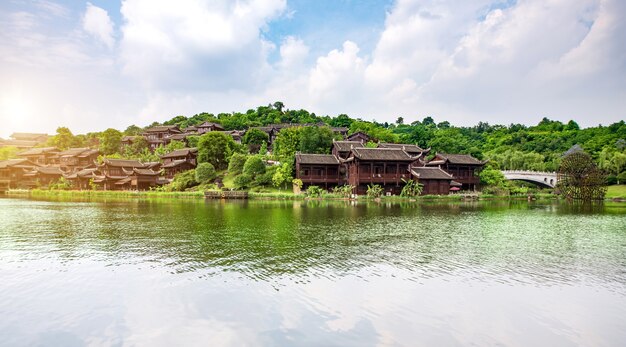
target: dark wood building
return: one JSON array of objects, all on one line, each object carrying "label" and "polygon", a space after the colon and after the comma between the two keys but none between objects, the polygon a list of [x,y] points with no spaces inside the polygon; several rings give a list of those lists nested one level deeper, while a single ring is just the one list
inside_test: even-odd
[{"label": "dark wood building", "polygon": [[27,183],[26,184],[30,187],[46,187],[53,183],[57,183],[62,176],[63,178],[63,171],[57,166],[40,166],[34,167],[32,171],[28,171],[24,173],[23,178]]},{"label": "dark wood building", "polygon": [[362,142],[356,141],[333,141],[332,154],[338,158],[342,159],[346,159],[350,156],[352,148],[363,148],[366,146]]},{"label": "dark wood building", "polygon": [[371,184],[376,184],[382,186],[385,192],[394,195],[400,194],[406,180],[413,179],[409,170],[410,164],[418,160],[418,158],[411,156],[401,149],[383,148],[353,148],[351,156],[347,160],[343,161],[346,164],[348,172],[348,184],[355,186],[355,193],[364,195],[367,191],[367,186]]},{"label": "dark wood building", "polygon": [[173,179],[176,174],[193,169],[197,166],[197,158],[198,148],[186,148],[184,149],[176,150],[165,155],[161,156],[163,163],[162,167],[165,173],[165,177],[169,179]]},{"label": "dark wood building", "polygon": [[150,150],[154,151],[158,146],[166,144],[166,138],[176,134],[180,134],[183,132],[175,125],[165,125],[163,126],[157,126],[146,129],[145,133],[143,135],[148,142]]},{"label": "dark wood building", "polygon": [[58,164],[62,170],[71,172],[79,170],[89,166],[95,165],[99,155],[99,151],[95,149],[85,148],[72,148],[58,153]]},{"label": "dark wood building", "polygon": [[54,147],[45,147],[41,148],[32,148],[16,155],[20,157],[25,158],[31,162],[43,166],[59,164],[58,159],[59,159],[58,155],[60,151]]},{"label": "dark wood building", "polygon": [[97,179],[99,173],[97,167],[93,167],[87,168],[81,170],[77,172],[66,174],[63,176],[71,182],[74,189],[83,190],[87,190],[91,189],[90,182],[93,180]]},{"label": "dark wood building", "polygon": [[220,124],[211,122],[205,122],[201,124],[196,126],[196,130],[198,134],[202,134],[213,131],[223,131],[225,130]]},{"label": "dark wood building", "polygon": [[368,142],[370,140],[370,136],[364,133],[359,131],[351,134],[347,136],[346,140],[360,142],[364,144]]},{"label": "dark wood building", "polygon": [[0,161],[0,181],[2,182],[2,186],[8,188],[17,188],[28,187],[32,181],[28,178],[24,178],[25,173],[33,170],[37,165],[24,158],[20,159],[12,159]]},{"label": "dark wood building", "polygon": [[437,153],[434,158],[425,164],[426,166],[433,167],[439,167],[454,177],[454,181],[461,183],[463,190],[475,190],[479,187],[480,180],[478,173],[483,168],[487,161],[481,161],[469,155],[463,154],[453,154]]},{"label": "dark wood building", "polygon": [[323,187],[327,189],[346,183],[346,168],[340,164],[339,160],[334,155],[324,154],[310,154],[296,153],[296,177],[302,181],[304,189],[312,185]]},{"label": "dark wood building", "polygon": [[379,143],[377,148],[390,148],[401,149],[408,153],[409,155],[414,156],[421,156],[426,154],[431,150],[429,149],[423,149],[416,145],[412,144],[407,144],[385,143]]},{"label": "dark wood building", "polygon": [[438,167],[411,167],[411,173],[413,177],[419,184],[423,185],[422,195],[448,195],[450,191],[452,180],[453,182],[453,176],[447,173]]}]

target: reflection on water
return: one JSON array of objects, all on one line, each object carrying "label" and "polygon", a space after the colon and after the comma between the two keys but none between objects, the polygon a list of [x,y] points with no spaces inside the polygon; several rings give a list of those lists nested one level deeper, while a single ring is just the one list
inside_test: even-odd
[{"label": "reflection on water", "polygon": [[476,344],[531,345],[621,345],[626,336],[626,265],[626,206],[618,204],[586,205],[517,202],[423,203],[389,204],[314,201],[310,202],[230,202],[187,200],[82,201],[47,201],[0,199],[0,314],[11,318],[0,322],[0,333],[10,345],[36,344],[83,345],[115,344],[134,345],[208,344],[231,345],[458,345]]}]

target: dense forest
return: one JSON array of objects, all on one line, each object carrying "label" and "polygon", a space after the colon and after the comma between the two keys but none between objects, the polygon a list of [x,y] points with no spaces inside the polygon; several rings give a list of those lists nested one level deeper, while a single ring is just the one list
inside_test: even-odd
[{"label": "dense forest", "polygon": [[[143,127],[132,125],[122,131],[108,129],[102,132],[75,136],[67,127],[58,128],[56,135],[50,139],[49,144],[61,148],[84,146],[98,147],[106,156],[122,156],[126,153],[119,153],[119,142],[122,136],[140,135],[145,128],[157,125],[178,125],[181,129],[208,121],[221,124],[226,130],[244,130],[253,127],[282,123],[311,124],[323,123],[331,127],[346,127],[351,132],[361,131],[370,135],[374,141],[416,144],[424,148],[432,148],[431,155],[436,152],[470,154],[480,159],[489,159],[490,166],[495,169],[553,171],[558,170],[560,159],[565,151],[576,145],[591,155],[600,167],[614,180],[620,175],[625,179],[626,161],[626,124],[623,120],[607,126],[599,126],[581,129],[574,120],[565,123],[544,118],[536,125],[530,126],[522,124],[494,125],[482,122],[470,127],[458,127],[446,121],[437,122],[430,117],[408,123],[403,117],[398,117],[395,123],[368,121],[343,114],[335,116],[320,116],[305,110],[288,110],[281,102],[251,109],[243,113],[239,112],[215,114],[201,113],[191,116],[177,116],[163,123],[154,123]],[[4,149],[0,156],[8,157],[10,149]],[[330,148],[322,148],[315,151],[330,151]],[[321,134],[307,134],[312,137]]]}]

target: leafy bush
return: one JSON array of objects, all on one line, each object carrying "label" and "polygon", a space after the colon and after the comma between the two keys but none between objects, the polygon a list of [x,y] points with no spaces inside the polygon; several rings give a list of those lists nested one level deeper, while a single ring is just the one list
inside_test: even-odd
[{"label": "leafy bush", "polygon": [[332,189],[332,193],[340,196],[345,198],[349,198],[351,195],[354,188],[352,185],[342,185],[344,186],[339,186],[335,187]]},{"label": "leafy bush", "polygon": [[199,184],[196,180],[196,172],[195,168],[194,170],[189,170],[175,175],[171,183],[169,184],[167,189],[171,191],[183,191],[187,189],[195,186]]},{"label": "leafy bush", "polygon": [[197,182],[202,183],[215,179],[216,175],[216,171],[214,166],[212,164],[208,163],[200,163],[195,170],[195,178]]},{"label": "leafy bush", "polygon": [[231,157],[229,162],[228,171],[230,174],[235,175],[242,174],[245,163],[248,158],[249,157],[244,154],[238,153],[234,153]]},{"label": "leafy bush", "polygon": [[400,195],[404,197],[414,197],[418,196],[422,193],[423,189],[423,185],[416,181],[412,180],[407,180],[406,182],[405,180],[405,185],[402,190]]},{"label": "leafy bush", "polygon": [[260,175],[266,172],[266,168],[260,156],[250,156],[246,161],[243,168],[243,173],[249,175],[254,179],[258,175]]},{"label": "leafy bush", "polygon": [[52,183],[50,183],[48,188],[51,190],[68,190],[72,188],[72,183],[64,177],[60,177],[56,182]]},{"label": "leafy bush", "polygon": [[311,185],[306,189],[305,194],[309,197],[321,197],[324,191],[323,189],[317,186]]},{"label": "leafy bush", "polygon": [[271,166],[266,168],[266,172],[262,174],[256,176],[254,181],[255,185],[262,186],[271,186],[273,177],[278,170],[280,168],[277,166]]},{"label": "leafy bush", "polygon": [[379,185],[368,185],[367,194],[368,197],[371,198],[378,198],[382,196],[384,191],[382,187]]},{"label": "leafy bush", "polygon": [[245,173],[243,173],[234,178],[234,183],[236,188],[239,189],[243,189],[248,188],[252,184],[253,180],[252,176]]}]

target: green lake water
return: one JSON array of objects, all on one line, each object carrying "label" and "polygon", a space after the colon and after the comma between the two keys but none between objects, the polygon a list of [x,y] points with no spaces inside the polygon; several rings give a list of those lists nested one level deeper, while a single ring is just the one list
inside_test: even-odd
[{"label": "green lake water", "polygon": [[546,202],[507,202],[399,204],[269,201],[229,202],[193,200],[55,201],[1,198],[0,203],[0,346],[503,346],[626,346],[626,204],[608,203],[597,207]]}]

